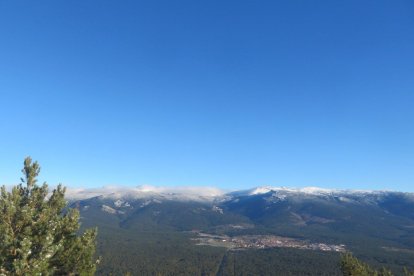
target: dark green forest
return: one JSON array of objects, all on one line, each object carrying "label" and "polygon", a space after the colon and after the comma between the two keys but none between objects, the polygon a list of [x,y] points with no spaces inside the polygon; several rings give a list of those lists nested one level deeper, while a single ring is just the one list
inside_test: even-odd
[{"label": "dark green forest", "polygon": [[[103,258],[97,272],[100,275],[118,275],[130,272],[134,275],[341,275],[339,268],[340,255],[336,254],[320,252],[311,252],[295,249],[246,250],[228,251],[221,247],[199,246],[192,244],[186,235],[172,232],[136,232],[128,237],[126,233],[121,232],[105,233],[101,231],[98,246],[98,253]],[[105,238],[105,234],[109,234],[110,238]]]},{"label": "dark green forest", "polygon": [[[413,242],[412,230],[404,227],[402,223],[410,222],[405,216],[389,216],[385,222],[378,209],[362,209],[351,206],[346,208],[331,202],[329,206],[319,205],[324,203],[291,202],[287,207],[281,204],[270,209],[253,209],[260,207],[260,202],[252,202],[249,212],[256,211],[259,215],[245,216],[241,207],[236,209],[239,213],[231,212],[223,205],[224,214],[210,211],[209,205],[193,202],[168,202],[148,204],[141,208],[143,200],[131,201],[131,207],[114,209],[128,212],[112,214],[101,211],[103,205],[115,207],[112,199],[97,198],[73,203],[81,210],[82,228],[99,227],[97,250],[102,260],[97,269],[98,275],[121,275],[128,272],[134,275],[341,275],[340,266],[341,254],[337,252],[327,252],[289,248],[279,248],[228,250],[224,247],[204,246],[197,245],[192,239],[195,235],[192,230],[197,229],[206,233],[225,234],[229,236],[250,235],[278,235],[290,237],[300,240],[306,240],[336,244],[346,244],[346,249],[363,262],[375,269],[388,268],[396,275],[402,275],[405,267],[414,268],[414,252],[411,247]],[[318,217],[335,218],[335,222],[329,223],[308,222],[306,226],[300,227],[290,221],[284,210],[294,209],[309,213],[311,209]],[[229,227],[229,223],[250,226],[239,228]],[[267,210],[266,217],[261,216],[262,210]],[[352,220],[340,220],[349,216]]]},{"label": "dark green forest", "polygon": [[[101,256],[101,262],[97,270],[97,275],[122,275],[128,272],[134,275],[342,275],[340,268],[341,260],[341,254],[336,252],[326,252],[285,248],[234,250],[227,250],[223,247],[203,246],[197,246],[192,242],[190,233],[170,231],[133,231],[108,226],[99,228],[97,253]],[[387,266],[396,275],[403,275],[404,267],[414,267],[414,261],[412,253],[375,250],[375,244],[354,250],[356,256],[377,270]]]}]

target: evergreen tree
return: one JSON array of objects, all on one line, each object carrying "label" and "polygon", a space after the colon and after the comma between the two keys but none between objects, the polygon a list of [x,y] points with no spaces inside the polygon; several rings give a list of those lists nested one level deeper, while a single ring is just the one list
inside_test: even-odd
[{"label": "evergreen tree", "polygon": [[37,178],[41,167],[28,156],[24,162],[22,183],[12,188],[11,192],[6,191],[5,186],[1,187],[0,202],[0,275],[93,275],[98,261],[94,258],[95,248],[96,229],[89,229],[82,235],[78,235],[79,225],[79,212],[75,209],[66,209],[67,204],[64,198],[65,188],[60,185],[48,196],[48,184],[37,185]]},{"label": "evergreen tree", "polygon": [[[359,260],[350,253],[347,253],[342,256],[341,261],[341,270],[344,276],[393,276],[394,274],[389,270],[385,268],[381,268],[380,270],[376,270],[372,268],[367,264]],[[404,268],[404,276],[414,276],[414,271],[411,272]]]},{"label": "evergreen tree", "polygon": [[341,261],[341,270],[344,276],[345,276],[374,275],[374,270],[371,268],[366,264],[360,261],[356,258],[350,253],[347,253],[342,256]]}]

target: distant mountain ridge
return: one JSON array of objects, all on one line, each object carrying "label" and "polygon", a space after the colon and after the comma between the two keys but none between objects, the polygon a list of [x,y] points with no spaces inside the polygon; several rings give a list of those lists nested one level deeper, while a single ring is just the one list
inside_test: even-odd
[{"label": "distant mountain ridge", "polygon": [[[124,239],[135,240],[150,233],[172,233],[179,235],[186,243],[197,246],[192,240],[196,232],[219,237],[231,237],[237,240],[272,237],[278,236],[305,244],[343,245],[346,250],[372,258],[372,262],[394,264],[396,269],[406,266],[414,266],[412,259],[414,252],[414,193],[386,191],[334,190],[313,187],[299,188],[273,187],[268,186],[229,192],[207,187],[192,187],[170,188],[148,186],[130,187],[113,187],[97,189],[68,189],[67,194],[70,206],[79,209],[83,227],[98,227],[102,243],[109,241],[115,244]],[[123,244],[133,253],[136,248],[129,245],[129,240]],[[111,251],[112,247],[104,247],[103,252]]]},{"label": "distant mountain ridge", "polygon": [[382,191],[331,190],[313,187],[299,188],[271,187],[261,187],[245,190],[226,193],[218,189],[206,187],[195,187],[167,188],[147,186],[137,187],[109,187],[101,189],[73,190],[68,190],[68,198],[72,205],[80,208],[82,216],[93,221],[98,217],[111,215],[116,217],[109,218],[121,227],[130,227],[134,225],[138,227],[151,225],[157,228],[169,227],[181,231],[189,231],[195,229],[204,229],[210,231],[218,227],[225,227],[230,224],[248,224],[267,232],[314,237],[322,233],[331,236],[337,236],[338,231],[349,234],[368,235],[375,233],[382,238],[403,239],[414,247],[414,193],[409,193]]},{"label": "distant mountain ridge", "polygon": [[144,185],[135,187],[115,186],[108,186],[100,188],[84,188],[67,189],[66,198],[73,200],[86,199],[95,197],[114,198],[129,198],[134,199],[154,197],[163,197],[178,200],[194,200],[209,201],[224,195],[223,191],[217,188],[209,187],[159,187],[147,185]]},{"label": "distant mountain ridge", "polygon": [[396,194],[402,194],[413,195],[414,199],[414,193],[393,191],[375,190],[330,189],[315,187],[292,188],[286,187],[261,186],[249,189],[232,191],[228,192],[214,187],[160,187],[145,185],[135,187],[115,186],[107,186],[100,188],[70,188],[67,190],[66,197],[71,200],[85,199],[95,197],[120,198],[124,197],[135,198],[144,198],[158,196],[162,196],[167,198],[189,200],[213,200],[231,196],[249,196],[276,192],[288,194],[321,195],[338,195],[342,194],[347,195],[366,195],[370,194],[374,195],[395,193]]}]

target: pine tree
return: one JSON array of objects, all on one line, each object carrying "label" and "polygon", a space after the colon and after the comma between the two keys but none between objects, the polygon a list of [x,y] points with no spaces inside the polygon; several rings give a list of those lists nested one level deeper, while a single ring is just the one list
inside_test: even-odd
[{"label": "pine tree", "polygon": [[0,275],[91,275],[95,273],[97,261],[94,256],[95,248],[96,229],[88,229],[82,235],[78,235],[79,227],[79,212],[75,209],[67,208],[67,203],[64,198],[65,189],[61,184],[48,196],[48,184],[37,185],[37,178],[41,167],[28,156],[24,162],[22,183],[12,188],[11,192],[6,191],[5,186],[1,187],[0,202]]},{"label": "pine tree", "polygon": [[[392,276],[394,275],[390,270],[385,268],[381,268],[380,270],[376,270],[372,268],[367,264],[361,261],[355,257],[350,253],[345,253],[341,259],[341,270],[344,276]],[[411,272],[405,268],[404,273],[405,276],[414,276],[414,271]]]}]

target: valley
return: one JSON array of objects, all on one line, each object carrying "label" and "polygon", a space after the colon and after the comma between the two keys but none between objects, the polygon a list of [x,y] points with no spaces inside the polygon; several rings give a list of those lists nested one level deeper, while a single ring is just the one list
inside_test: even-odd
[{"label": "valley", "polygon": [[[233,275],[339,275],[339,261],[341,253],[348,251],[374,267],[386,266],[399,275],[405,267],[414,267],[414,203],[413,194],[377,191],[372,192],[307,189],[293,189],[265,187],[243,191],[210,194],[198,191],[162,192],[137,187],[130,190],[111,190],[107,193],[92,193],[94,197],[72,198],[69,205],[80,210],[83,228],[98,227],[98,254],[103,258],[97,274],[106,275],[110,273],[117,275],[127,272],[139,275]],[[248,274],[237,274],[238,270]]]}]

